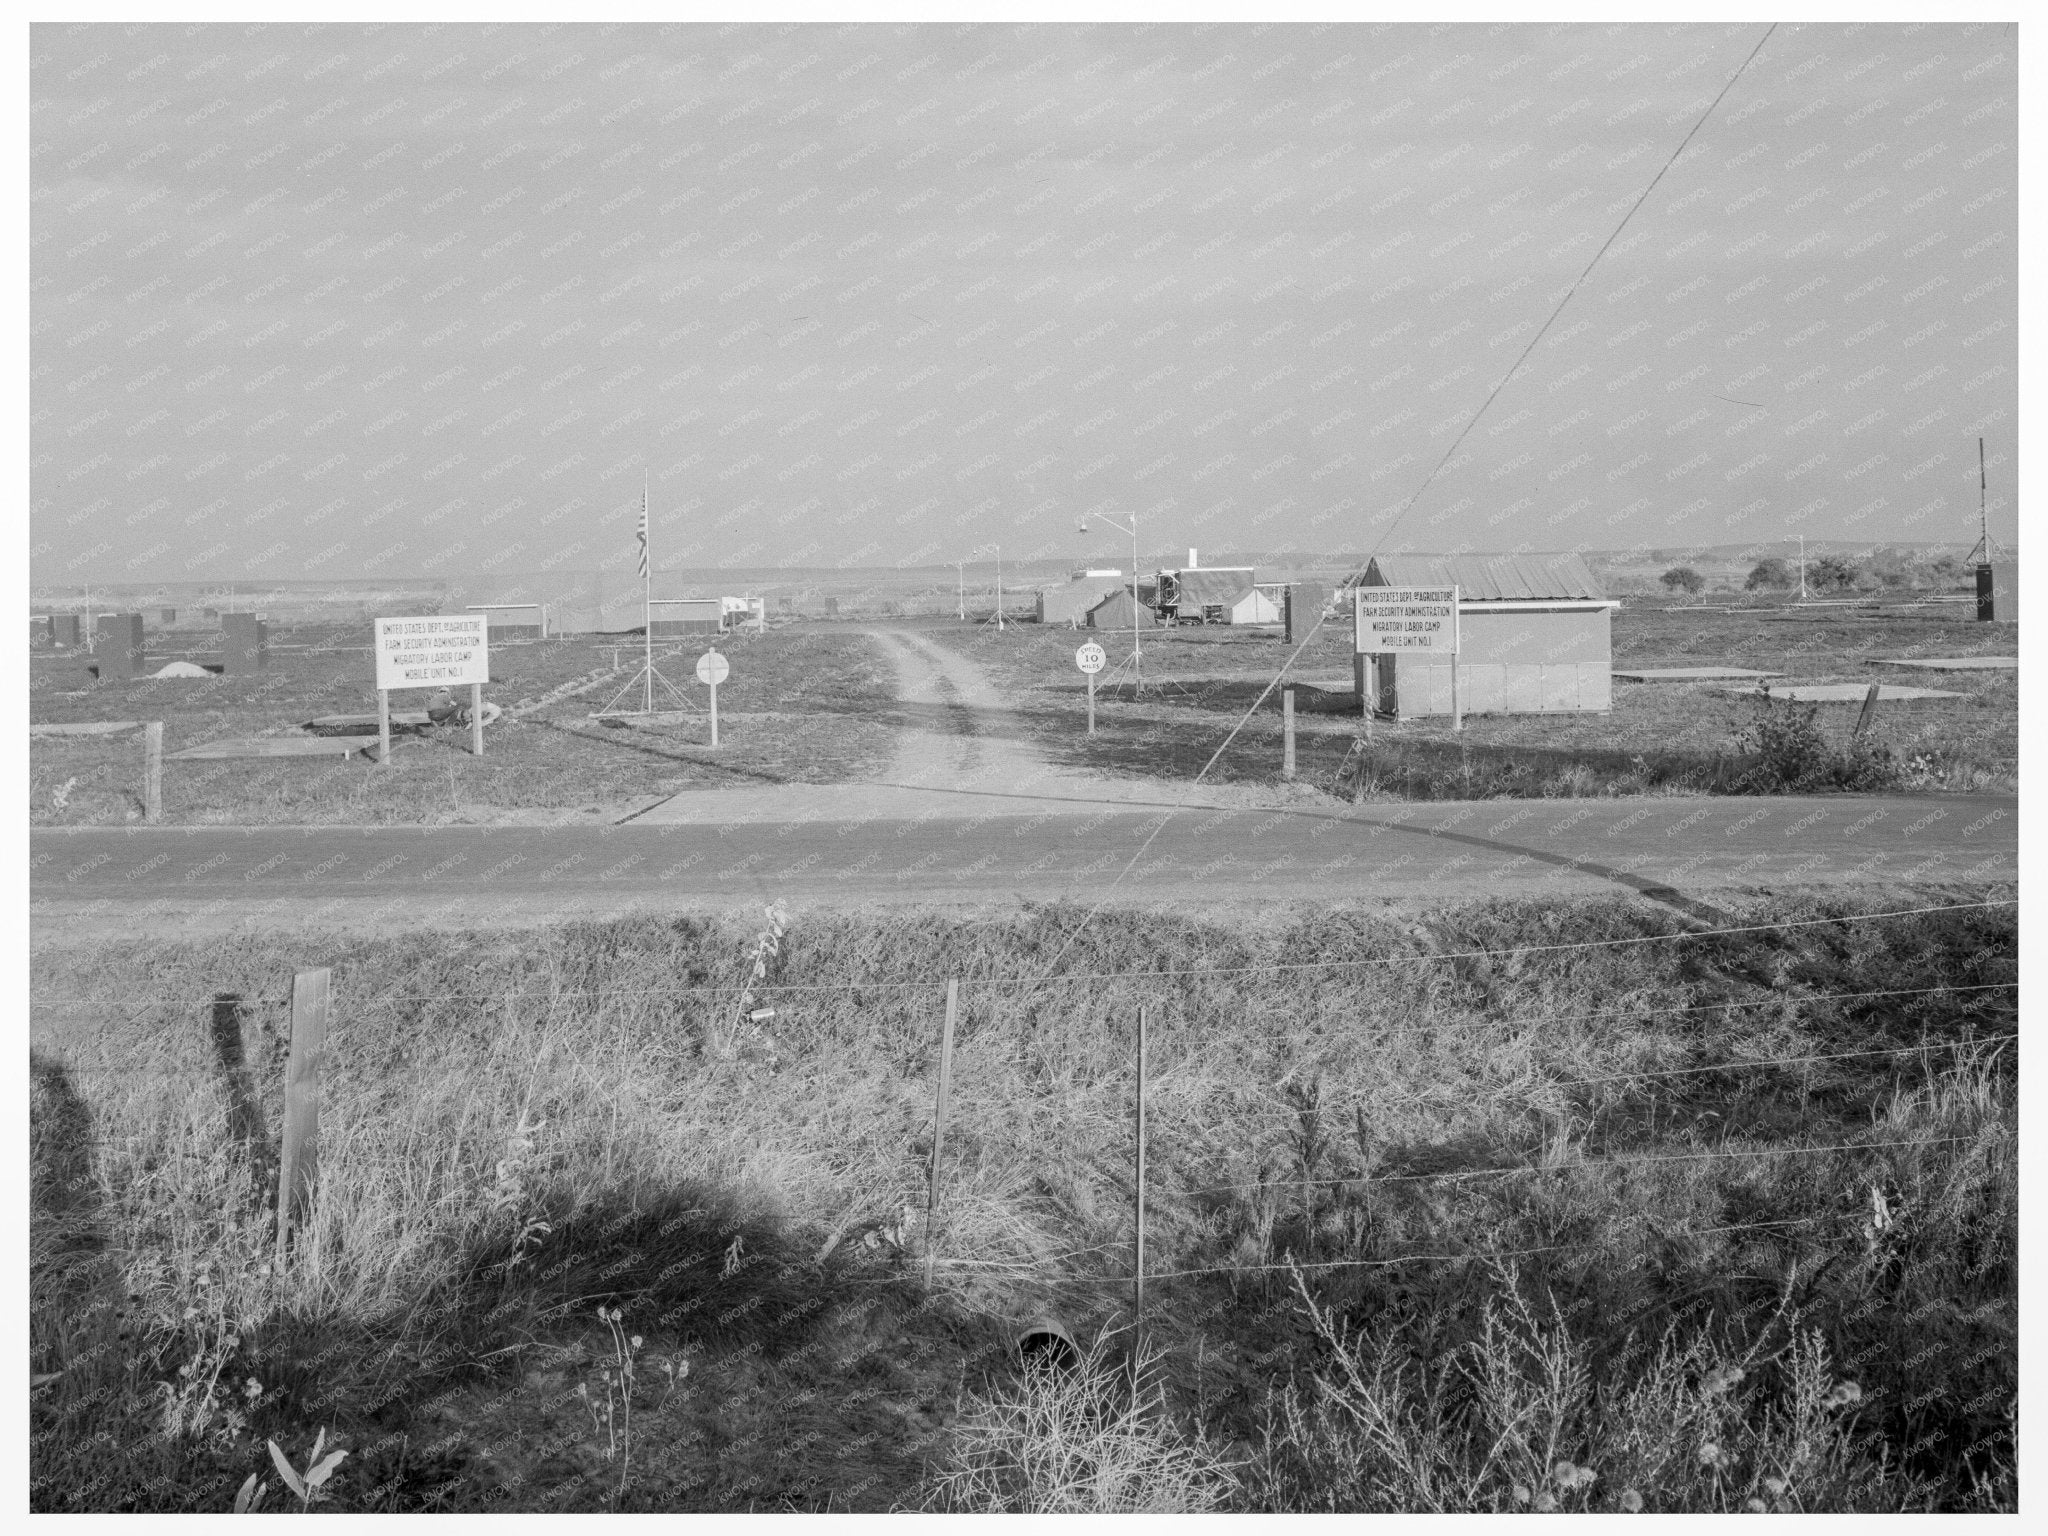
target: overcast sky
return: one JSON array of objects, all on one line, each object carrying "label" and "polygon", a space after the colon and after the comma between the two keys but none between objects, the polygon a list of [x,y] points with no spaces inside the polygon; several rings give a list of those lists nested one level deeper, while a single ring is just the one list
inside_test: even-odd
[{"label": "overcast sky", "polygon": [[661,566],[942,563],[999,541],[1006,556],[1128,561],[1128,539],[1076,514],[1140,519],[1146,551],[1614,548],[1786,537],[1974,540],[1979,430],[2010,503],[2016,406],[2016,39],[2005,25],[1779,27],[1411,513],[1389,526],[1764,32],[1764,26],[234,26],[38,26],[32,30],[32,578],[47,582],[407,575],[628,563],[645,471]]}]

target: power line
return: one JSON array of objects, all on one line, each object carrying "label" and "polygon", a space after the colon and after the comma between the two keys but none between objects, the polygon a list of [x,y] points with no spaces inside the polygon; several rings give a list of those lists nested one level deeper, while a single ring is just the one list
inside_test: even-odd
[{"label": "power line", "polygon": [[[1775,32],[1775,22],[1766,32],[1622,218],[1608,238],[1563,295],[1542,327],[1453,441],[1448,450],[1389,525],[1375,538],[1367,564],[1438,476],[1562,312],[1588,276]],[[1302,640],[1283,660],[1277,672],[1203,766],[1175,806],[1160,821],[1067,938],[1051,962],[1054,967],[1147,853],[1168,822],[1187,806],[1188,799],[1320,631],[1323,621],[1319,611]]]},{"label": "power line", "polygon": [[1183,1195],[1226,1193],[1248,1189],[1288,1189],[1335,1185],[1362,1186],[1449,1181],[1638,1166],[1731,1159],[1749,1159],[1952,1144],[1974,1140],[1970,1136],[1868,1143],[1855,1143],[1820,1146],[1782,1146],[1743,1150],[1719,1150],[1691,1153],[1645,1154],[1548,1165],[1528,1164],[1469,1170],[1444,1170],[1431,1173],[1293,1180],[1252,1181],[1191,1188],[1177,1192]]}]

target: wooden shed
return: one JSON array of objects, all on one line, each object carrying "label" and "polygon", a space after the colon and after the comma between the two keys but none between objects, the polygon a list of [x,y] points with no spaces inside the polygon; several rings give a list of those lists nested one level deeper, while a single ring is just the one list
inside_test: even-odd
[{"label": "wooden shed", "polygon": [[[1434,555],[1394,554],[1376,556],[1367,567],[1363,586],[1458,587],[1460,639],[1457,680],[1462,714],[1603,713],[1611,709],[1611,618],[1619,602],[1608,598],[1581,555]],[[1451,714],[1451,663],[1419,656],[1355,656],[1357,691],[1379,714],[1403,719]]]}]

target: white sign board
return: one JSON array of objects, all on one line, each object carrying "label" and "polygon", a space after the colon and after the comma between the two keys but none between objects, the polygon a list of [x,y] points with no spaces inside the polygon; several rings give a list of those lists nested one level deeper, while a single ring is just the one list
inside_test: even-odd
[{"label": "white sign board", "polygon": [[1076,665],[1083,673],[1092,675],[1101,672],[1106,664],[1106,653],[1101,645],[1090,641],[1076,650]]},{"label": "white sign board", "polygon": [[715,651],[708,651],[700,657],[696,665],[696,676],[701,683],[714,687],[724,682],[729,675],[730,669],[727,658]]},{"label": "white sign board", "polygon": [[425,688],[487,683],[489,678],[487,613],[444,616],[381,618],[375,620],[375,685],[378,690]]},{"label": "white sign board", "polygon": [[1355,647],[1358,654],[1429,653],[1455,655],[1459,648],[1457,588],[1407,588],[1361,586],[1355,588]]}]

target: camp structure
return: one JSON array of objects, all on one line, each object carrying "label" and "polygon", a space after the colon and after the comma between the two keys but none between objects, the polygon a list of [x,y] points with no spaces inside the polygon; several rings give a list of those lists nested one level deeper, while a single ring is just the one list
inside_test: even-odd
[{"label": "camp structure", "polygon": [[[1459,589],[1458,703],[1461,714],[1605,713],[1611,708],[1611,617],[1619,603],[1607,597],[1581,555],[1442,554],[1381,554],[1368,564],[1361,586]],[[1377,714],[1402,719],[1452,713],[1451,661],[1434,655],[1354,655],[1358,693]]]},{"label": "camp structure", "polygon": [[1142,630],[1156,627],[1157,622],[1154,610],[1148,605],[1135,601],[1128,589],[1120,588],[1103,599],[1088,611],[1085,621],[1087,627],[1098,630],[1128,632],[1134,628]]},{"label": "camp structure", "polygon": [[1113,569],[1086,569],[1072,572],[1066,584],[1038,591],[1034,617],[1042,624],[1078,627],[1087,622],[1090,611],[1108,595],[1124,589],[1122,571]]},{"label": "camp structure", "polygon": [[724,606],[720,598],[697,598],[693,599],[655,599],[649,604],[651,632],[655,637],[697,634],[716,635],[725,629]]},{"label": "camp structure", "polygon": [[1253,567],[1190,568],[1159,572],[1159,607],[1161,616],[1182,624],[1280,623],[1281,614],[1271,588],[1263,594],[1255,584]]}]

